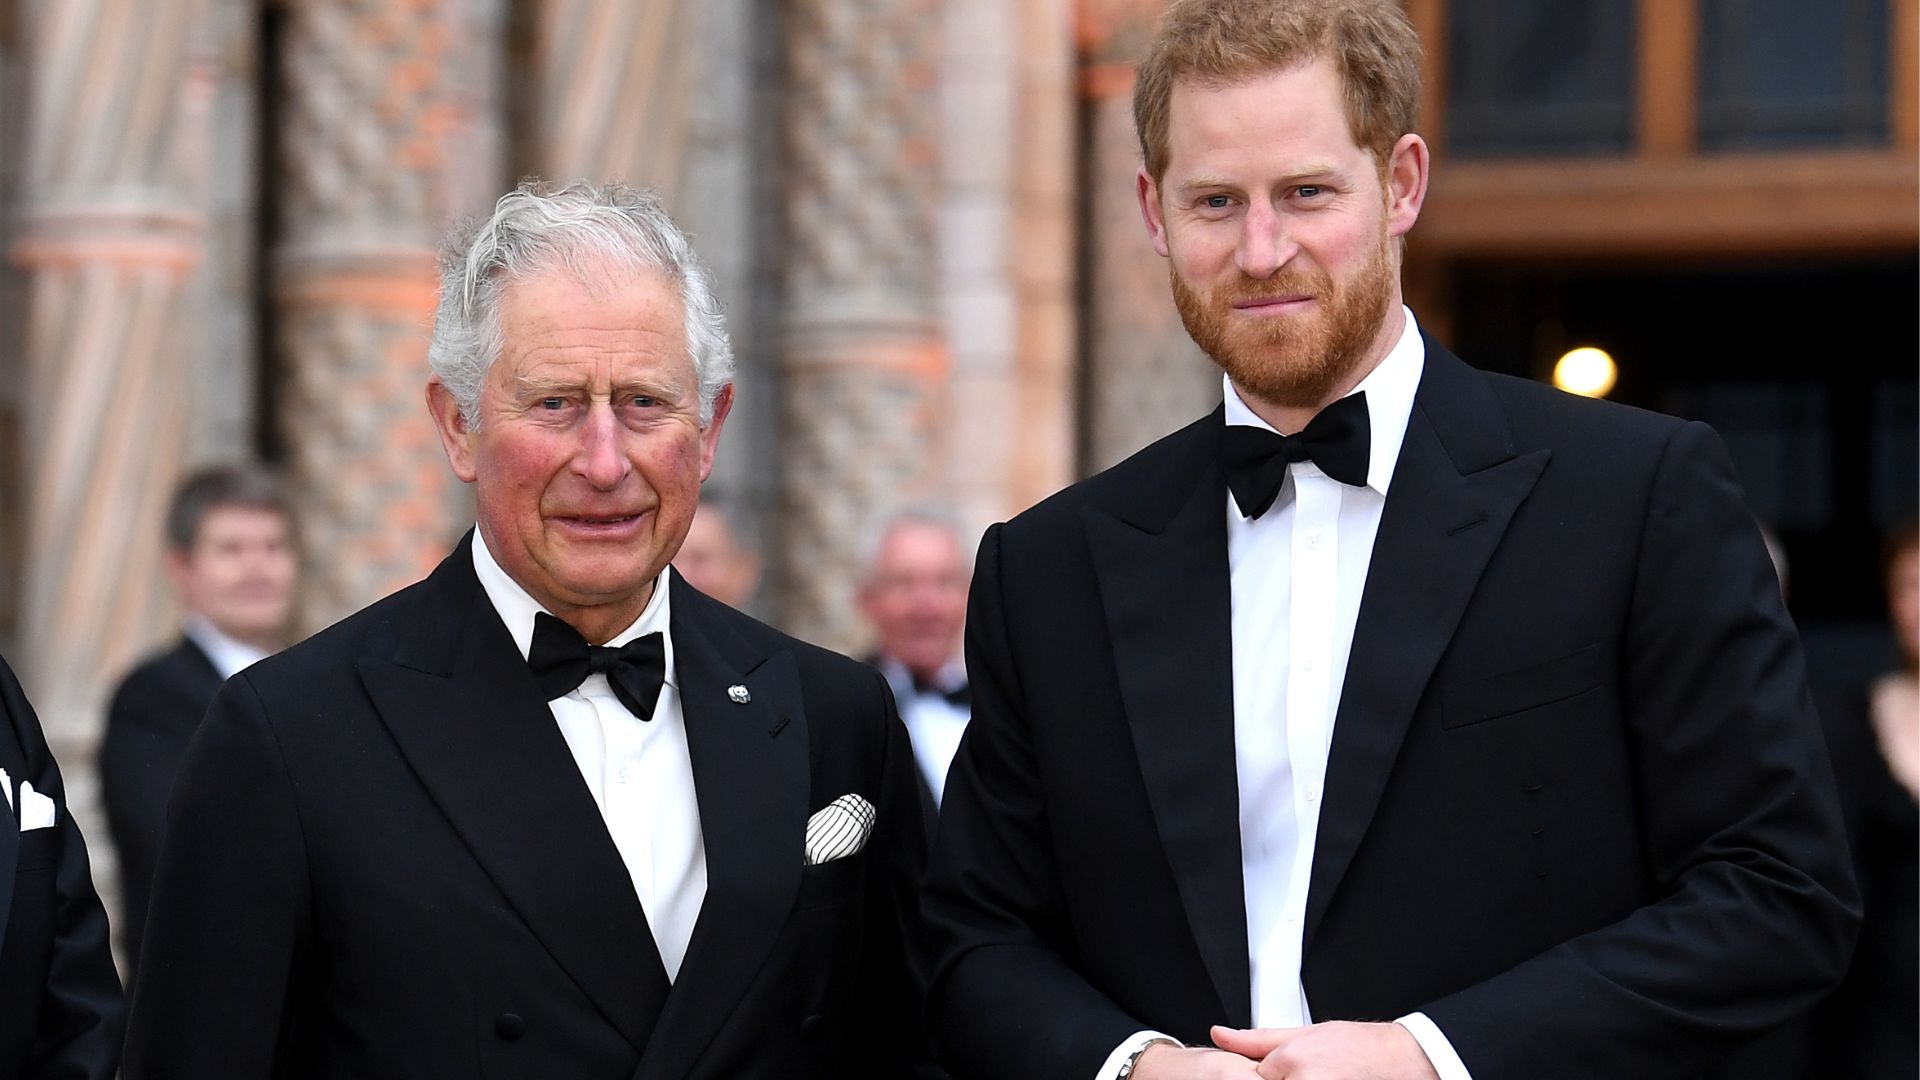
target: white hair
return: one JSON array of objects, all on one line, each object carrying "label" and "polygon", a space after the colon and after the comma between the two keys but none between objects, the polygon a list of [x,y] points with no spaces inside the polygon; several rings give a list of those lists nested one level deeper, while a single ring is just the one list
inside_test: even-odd
[{"label": "white hair", "polygon": [[958,517],[944,508],[930,505],[919,505],[905,508],[886,517],[867,533],[861,547],[863,580],[871,581],[878,570],[881,557],[888,543],[897,532],[912,528],[921,528],[939,532],[947,536],[953,544],[963,571],[970,576],[972,571],[972,555],[977,542],[970,544]]},{"label": "white hair", "polygon": [[481,388],[504,343],[499,316],[499,297],[508,286],[543,272],[562,271],[589,286],[605,276],[607,269],[661,272],[676,286],[683,307],[686,345],[697,380],[702,428],[711,422],[717,396],[733,379],[734,363],[723,314],[709,275],[684,232],[671,220],[654,194],[615,183],[596,185],[579,181],[554,190],[534,180],[499,198],[490,217],[457,228],[442,251],[440,293],[428,355],[430,367],[455,398],[468,425],[478,426]]}]

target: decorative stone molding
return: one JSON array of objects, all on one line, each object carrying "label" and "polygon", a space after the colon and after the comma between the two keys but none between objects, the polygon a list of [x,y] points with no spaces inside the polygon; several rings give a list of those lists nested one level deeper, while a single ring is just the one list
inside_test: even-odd
[{"label": "decorative stone molding", "polygon": [[24,588],[17,662],[68,774],[86,773],[103,698],[112,681],[165,632],[172,616],[160,566],[163,507],[184,455],[192,333],[182,300],[201,255],[203,221],[189,193],[210,91],[193,46],[202,0],[63,0],[24,5],[21,34],[28,60],[25,156],[12,257],[26,276],[21,446],[25,453]]},{"label": "decorative stone molding", "polygon": [[852,602],[868,537],[890,513],[926,495],[944,472],[933,433],[948,363],[932,300],[939,262],[934,256],[933,204],[938,182],[936,138],[926,127],[936,114],[932,97],[940,52],[938,6],[929,0],[801,0],[783,6],[786,73],[782,140],[784,305],[780,342],[784,408],[780,561],[783,625],[804,637],[841,649],[857,649],[864,636]]},{"label": "decorative stone molding", "polygon": [[281,369],[280,428],[301,510],[307,554],[301,616],[308,630],[323,626],[426,574],[444,554],[457,525],[449,511],[454,485],[424,407],[425,356],[435,295],[434,244],[452,215],[444,154],[458,117],[446,80],[453,23],[448,0],[284,0],[280,98],[280,238],[274,254],[277,359]]}]

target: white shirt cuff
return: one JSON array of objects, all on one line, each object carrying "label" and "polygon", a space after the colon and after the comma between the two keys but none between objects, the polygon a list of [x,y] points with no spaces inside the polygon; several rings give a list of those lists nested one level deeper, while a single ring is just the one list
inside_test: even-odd
[{"label": "white shirt cuff", "polygon": [[1150,1030],[1143,1030],[1123,1041],[1107,1058],[1093,1080],[1116,1080],[1121,1068],[1132,1055],[1150,1045],[1159,1042],[1167,1043],[1178,1047],[1184,1045],[1170,1036]]},{"label": "white shirt cuff", "polygon": [[1467,1068],[1445,1035],[1434,1022],[1423,1013],[1415,1012],[1399,1018],[1395,1022],[1408,1030],[1420,1045],[1441,1080],[1472,1080]]}]

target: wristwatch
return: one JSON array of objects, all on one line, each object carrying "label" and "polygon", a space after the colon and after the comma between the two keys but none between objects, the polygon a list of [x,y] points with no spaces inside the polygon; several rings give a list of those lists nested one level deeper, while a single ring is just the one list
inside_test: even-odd
[{"label": "wristwatch", "polygon": [[1115,1080],[1129,1080],[1139,1060],[1147,1050],[1157,1045],[1180,1045],[1171,1040],[1163,1039],[1153,1039],[1128,1056],[1122,1064],[1115,1076]]}]

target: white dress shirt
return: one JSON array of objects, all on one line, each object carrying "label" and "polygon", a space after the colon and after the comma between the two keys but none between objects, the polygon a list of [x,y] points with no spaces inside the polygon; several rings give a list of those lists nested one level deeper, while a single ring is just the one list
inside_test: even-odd
[{"label": "white dress shirt", "polygon": [[882,657],[881,670],[894,689],[901,718],[908,730],[917,766],[930,792],[935,809],[941,804],[946,777],[970,718],[970,708],[949,701],[944,692],[962,689],[967,683],[964,664],[957,659],[948,663],[932,681],[942,692],[921,693],[915,689],[913,677],[903,664],[890,657]]},{"label": "white dress shirt", "polygon": [[[1311,460],[1292,464],[1275,504],[1256,520],[1243,517],[1229,492],[1225,505],[1230,580],[1235,751],[1254,1027],[1287,1028],[1313,1023],[1301,976],[1304,918],[1330,744],[1372,550],[1424,364],[1424,346],[1410,310],[1401,337],[1381,362],[1355,389],[1366,394],[1371,440],[1367,486],[1350,486],[1328,478]],[[1421,1044],[1444,1080],[1471,1080],[1439,1028],[1421,1013],[1400,1020]],[[1230,381],[1223,378],[1226,424],[1272,428],[1245,404]],[[1112,1078],[1126,1057],[1159,1035],[1144,1031],[1115,1050],[1099,1077]]]},{"label": "white dress shirt", "polygon": [[[617,699],[604,675],[591,673],[578,689],[547,703],[628,870],[669,980],[676,980],[707,889],[707,866],[674,659],[667,570],[663,570],[640,617],[605,644],[614,648],[652,632],[662,633],[666,676],[650,722],[641,722]],[[545,609],[498,565],[476,529],[472,549],[477,577],[524,659],[530,649],[536,615]]]},{"label": "white dress shirt", "polygon": [[202,615],[191,613],[184,619],[183,632],[208,658],[223,680],[269,656],[268,652],[227,635]]}]

